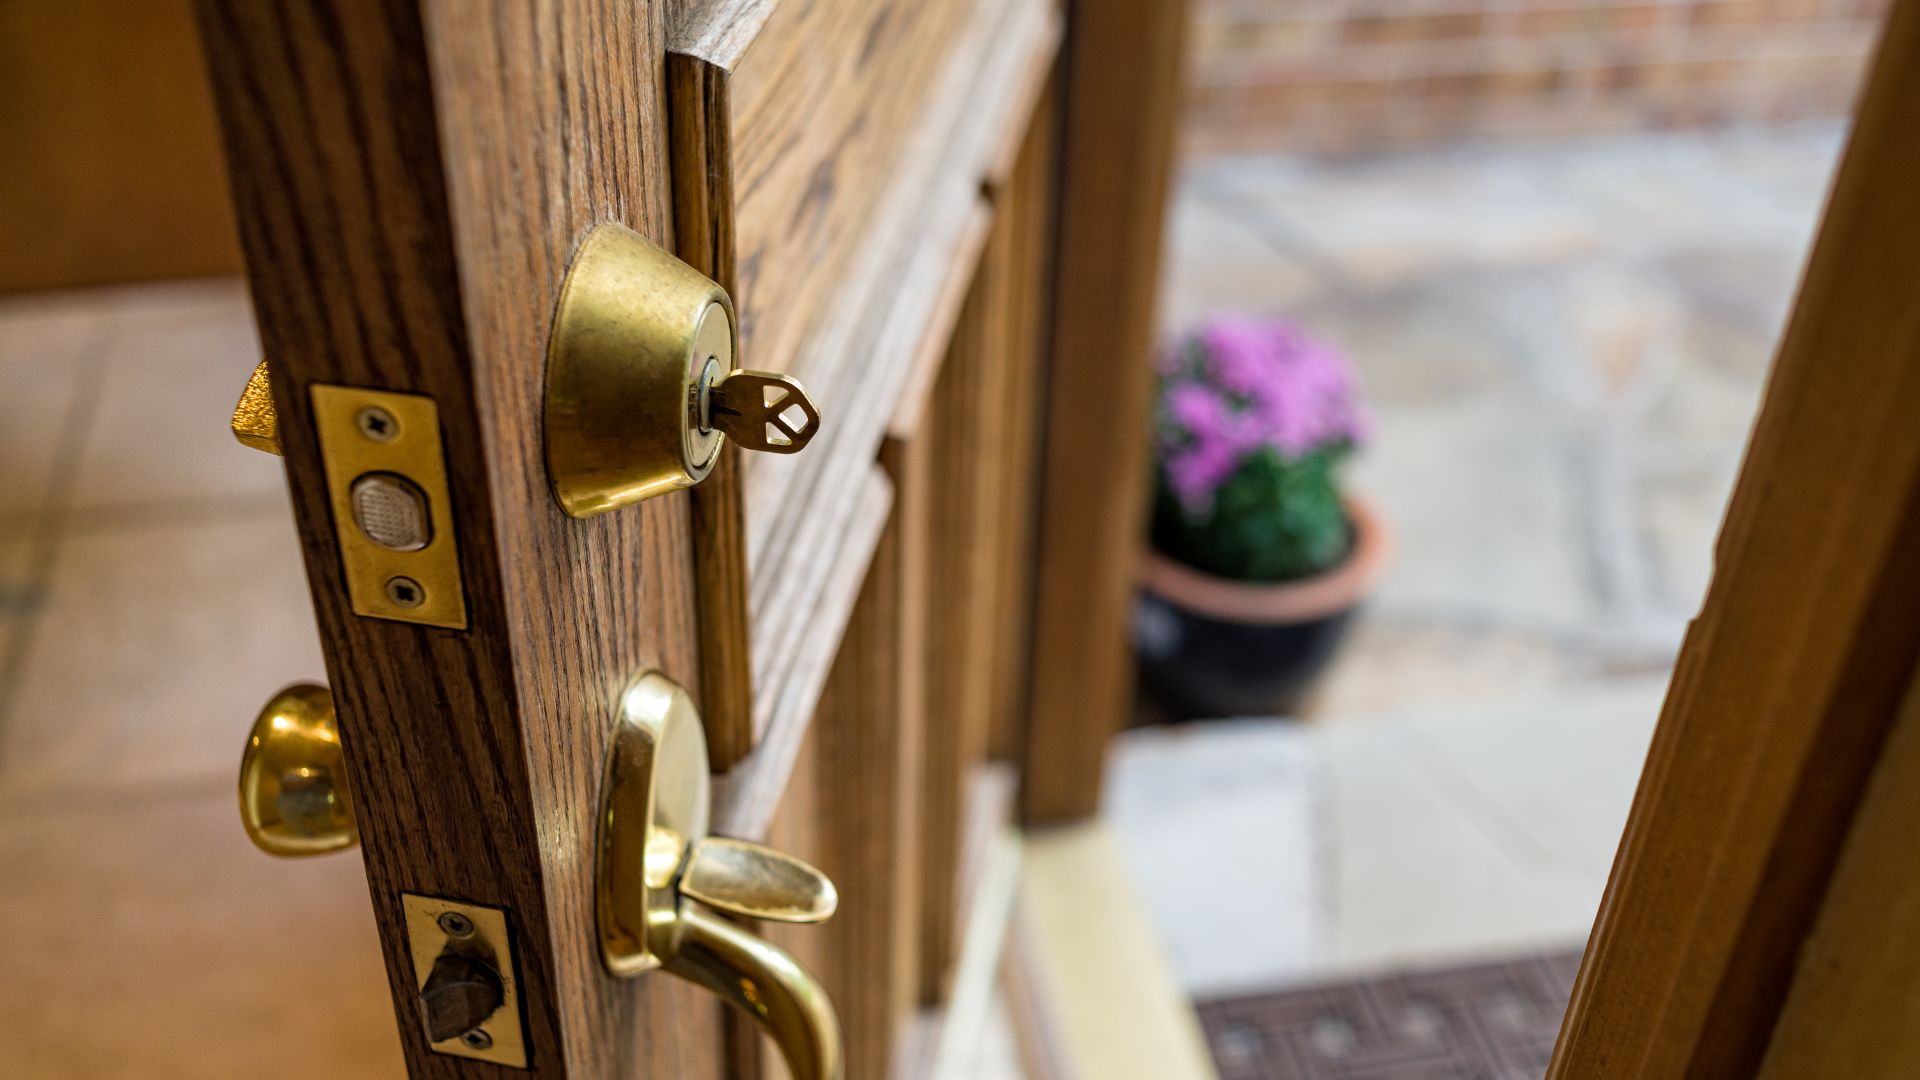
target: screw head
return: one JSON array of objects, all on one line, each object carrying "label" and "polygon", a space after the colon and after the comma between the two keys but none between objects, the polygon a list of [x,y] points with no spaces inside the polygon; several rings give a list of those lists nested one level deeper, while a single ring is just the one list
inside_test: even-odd
[{"label": "screw head", "polygon": [[425,602],[426,596],[424,588],[415,580],[404,576],[397,576],[387,580],[385,584],[385,595],[390,602],[399,607],[406,608],[417,608]]},{"label": "screw head", "polygon": [[438,916],[437,923],[442,932],[451,938],[466,938],[474,933],[475,927],[470,918],[457,911],[447,911]]},{"label": "screw head", "polygon": [[356,426],[362,435],[376,442],[391,442],[399,434],[399,425],[396,418],[387,410],[378,406],[368,406],[360,410],[355,417]]},{"label": "screw head", "polygon": [[473,1050],[485,1050],[491,1048],[493,1041],[492,1037],[484,1030],[476,1028],[462,1033],[458,1038],[462,1044]]}]

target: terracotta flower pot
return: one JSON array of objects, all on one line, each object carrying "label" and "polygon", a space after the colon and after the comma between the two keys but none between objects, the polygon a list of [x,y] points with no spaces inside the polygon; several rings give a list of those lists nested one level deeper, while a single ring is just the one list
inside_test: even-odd
[{"label": "terracotta flower pot", "polygon": [[1142,684],[1177,718],[1295,714],[1343,641],[1354,613],[1385,564],[1390,540],[1381,521],[1366,501],[1350,498],[1346,508],[1355,539],[1347,557],[1333,568],[1312,577],[1279,584],[1246,583],[1209,575],[1150,550],[1143,566],[1133,629]]}]

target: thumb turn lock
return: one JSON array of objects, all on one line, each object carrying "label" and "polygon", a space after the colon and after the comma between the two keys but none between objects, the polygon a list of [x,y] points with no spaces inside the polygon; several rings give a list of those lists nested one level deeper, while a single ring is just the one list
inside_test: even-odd
[{"label": "thumb turn lock", "polygon": [[[709,836],[710,768],[702,719],[684,689],[660,672],[647,671],[629,683],[617,702],[598,825],[596,908],[602,963],[613,976],[632,979],[659,968],[706,988],[747,1012],[776,1042],[795,1080],[842,1080],[843,1062],[838,1021],[824,989],[788,953],[718,914],[777,922],[818,924],[835,913],[838,892],[824,873],[798,859],[749,841]],[[298,856],[345,850],[358,842],[331,694],[325,687],[303,683],[278,693],[259,714],[242,755],[239,789],[242,822],[253,843],[273,855]],[[504,911],[406,894],[424,1026],[436,1051],[524,1065]]]}]

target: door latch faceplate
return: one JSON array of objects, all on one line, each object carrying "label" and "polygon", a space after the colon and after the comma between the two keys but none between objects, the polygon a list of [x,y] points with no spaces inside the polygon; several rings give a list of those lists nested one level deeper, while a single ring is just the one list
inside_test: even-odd
[{"label": "door latch faceplate", "polygon": [[[520,1068],[528,1067],[522,1023],[518,984],[505,913],[501,909],[403,892],[402,897],[417,989],[422,997],[422,1017],[433,1051]],[[444,976],[450,959],[463,961],[488,980],[488,989],[498,992],[489,1002],[491,1012],[476,1012],[477,1022],[439,1039],[432,1038],[442,1009],[428,997],[435,992],[436,967]],[[456,986],[447,992],[472,996],[472,990]]]},{"label": "door latch faceplate", "polygon": [[353,610],[360,615],[464,630],[467,617],[436,405],[428,396],[316,383],[310,391],[343,568]]}]

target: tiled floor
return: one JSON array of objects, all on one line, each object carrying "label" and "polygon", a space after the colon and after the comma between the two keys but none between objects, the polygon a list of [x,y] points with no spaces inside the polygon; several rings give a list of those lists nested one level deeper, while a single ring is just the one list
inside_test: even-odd
[{"label": "tiled floor", "polygon": [[238,447],[227,430],[227,410],[258,357],[245,291],[230,281],[95,291],[0,300],[0,882],[0,939],[9,942],[0,1009],[9,1019],[8,1075],[43,1077],[372,1077],[401,1074],[398,1045],[358,855],[279,862],[254,851],[240,832],[232,792],[239,749],[255,709],[279,686],[323,673],[277,459]]},{"label": "tiled floor", "polygon": [[1288,315],[1352,353],[1375,415],[1375,442],[1354,462],[1352,484],[1376,502],[1398,538],[1394,562],[1305,722],[1247,720],[1133,733],[1114,756],[1110,809],[1184,981],[1200,996],[1580,944],[1592,921],[1681,632],[1705,590],[1714,535],[1843,135],[1836,127],[1450,149],[1342,162],[1269,159],[1206,162],[1187,169],[1177,188],[1165,320],[1179,327],[1222,308]]}]

